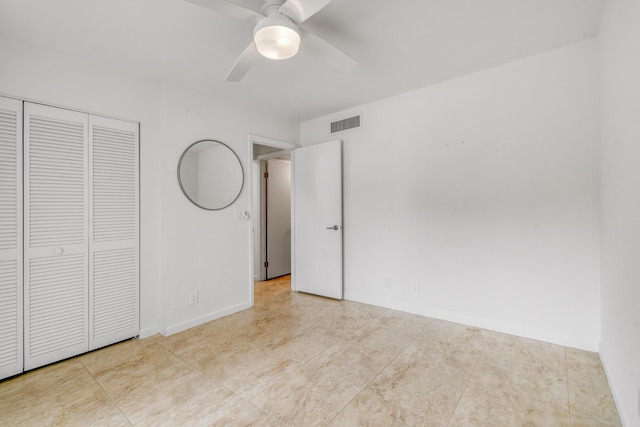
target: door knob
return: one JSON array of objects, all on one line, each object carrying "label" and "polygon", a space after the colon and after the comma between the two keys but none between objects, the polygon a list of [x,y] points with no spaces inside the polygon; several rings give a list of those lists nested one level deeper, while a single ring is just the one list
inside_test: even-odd
[{"label": "door knob", "polygon": [[60,247],[56,248],[53,251],[54,254],[59,255],[63,253],[64,251],[64,249]]},{"label": "door knob", "polygon": [[337,225],[333,225],[335,226],[327,227],[326,228],[326,229],[331,230],[337,230],[335,231],[339,230],[340,227]]}]

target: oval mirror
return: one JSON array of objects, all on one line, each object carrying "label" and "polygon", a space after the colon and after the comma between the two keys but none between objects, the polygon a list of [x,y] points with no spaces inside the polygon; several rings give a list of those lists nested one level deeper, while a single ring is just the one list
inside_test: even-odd
[{"label": "oval mirror", "polygon": [[219,210],[229,206],[238,198],[242,190],[244,178],[243,170],[240,160],[234,151],[224,143],[213,140],[202,140],[194,143],[185,149],[180,158],[178,166],[178,179],[180,187],[187,198],[198,207],[209,210]]}]

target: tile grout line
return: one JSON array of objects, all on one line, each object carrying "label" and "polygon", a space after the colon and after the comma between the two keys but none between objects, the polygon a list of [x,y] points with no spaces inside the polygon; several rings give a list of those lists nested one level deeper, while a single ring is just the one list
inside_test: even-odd
[{"label": "tile grout line", "polygon": [[[174,356],[179,359],[183,362],[201,373],[206,376],[208,376],[205,372],[192,363],[182,357],[162,344],[162,343],[158,342],[159,345]],[[181,385],[191,380],[192,379],[188,379],[184,381],[176,385]]]},{"label": "tile grout line", "polygon": [[[191,362],[181,356],[177,354],[160,343],[159,344],[168,351],[188,365],[190,366],[215,383],[218,384],[249,403],[257,407],[250,400],[242,396],[232,389],[226,384],[224,380],[214,378],[209,374]],[[232,334],[236,336],[240,335],[235,331],[224,331]],[[192,379],[188,379],[175,386],[176,387],[185,383]],[[252,359],[247,362],[252,362],[260,357],[258,355],[256,358]],[[265,411],[260,408],[257,408],[262,411],[273,417],[272,415]]]},{"label": "tile grout line", "polygon": [[[366,390],[371,383],[388,367],[413,343],[414,343],[420,334],[429,327],[434,320],[433,318],[427,318],[431,321],[416,334],[410,342],[405,346],[383,367],[374,375],[372,379],[368,381],[356,395],[325,425],[328,426],[347,408],[362,392]],[[421,415],[416,413],[409,409],[401,405],[394,402],[388,402],[415,415],[425,418],[425,417]]]},{"label": "tile grout line", "polygon": [[567,346],[563,346],[564,353],[565,371],[565,375],[567,382],[567,402],[569,414],[569,426],[572,427],[573,425],[573,416],[571,406],[570,389],[570,385],[568,371],[567,350]]},{"label": "tile grout line", "polygon": [[87,367],[80,358],[78,360],[84,368],[94,381],[108,398],[116,408],[132,427],[135,425],[133,423],[122,410],[111,394],[106,391],[102,385],[98,380]]},{"label": "tile grout line", "polygon": [[458,408],[460,402],[477,368],[484,355],[484,352],[489,342],[493,336],[494,332],[486,329],[481,329],[489,332],[489,335],[486,340],[483,346],[477,361],[476,361],[470,375],[465,384],[456,403],[456,405],[449,418],[446,424],[447,427],[449,425]]},{"label": "tile grout line", "polygon": [[267,415],[278,422],[283,426],[289,425],[288,424],[284,422],[278,417],[274,415],[253,403],[250,399],[246,398],[229,387],[225,384],[221,382],[220,384],[226,389],[250,405],[254,407],[260,411],[261,412]]},{"label": "tile grout line", "polygon": [[[394,357],[392,361],[387,364],[369,383],[367,386],[378,376],[394,361],[412,344],[416,341],[421,334],[429,328],[436,319],[430,317],[420,316],[430,320],[427,325],[419,331],[409,343]],[[407,411],[408,412],[425,419],[430,422],[429,417],[423,415],[415,412],[411,409],[404,406],[399,402],[389,402],[398,407]]]},{"label": "tile grout line", "polygon": [[[276,415],[260,407],[254,403],[251,399],[245,398],[237,393],[233,390],[223,383],[223,386],[262,412],[266,414],[275,420],[283,426],[288,426],[289,424]],[[337,342],[316,354],[305,362],[301,363],[302,362],[292,358],[288,359],[291,360],[297,364],[296,370],[302,367],[318,357],[344,340],[338,338]],[[265,305],[269,298],[265,298],[261,303]],[[303,327],[302,330],[307,329],[306,327]],[[292,292],[291,290],[288,292]]]},{"label": "tile grout line", "polygon": [[[283,426],[287,426],[288,424],[275,415],[256,405],[252,400],[241,395],[231,388],[222,380],[215,379],[205,372],[201,370],[191,363],[164,346],[162,346],[186,363],[203,373],[207,377],[219,384],[233,394],[237,396],[247,403],[259,410],[262,413],[264,413]],[[238,336],[242,335],[241,331],[243,327],[247,326],[246,324],[238,328],[228,329],[221,328],[216,325],[212,325],[225,332]],[[323,353],[333,346],[333,345],[322,351],[305,363],[301,363],[294,359],[290,359],[300,367],[312,360],[319,355]],[[260,304],[264,305],[268,302],[269,298],[265,298]],[[264,318],[269,317],[266,314]],[[251,309],[255,308],[256,304]]]},{"label": "tile grout line", "polygon": [[[264,410],[256,405],[250,400],[239,394],[228,386],[224,381],[212,377],[207,373],[189,361],[168,348],[160,342],[157,343],[188,365],[192,367],[203,375],[227,390],[247,403],[278,422],[283,426],[287,425],[277,417]],[[242,334],[238,332],[240,328],[229,330],[221,328],[216,325],[211,325],[222,331],[237,336]],[[186,380],[175,387],[181,385],[191,380]]]}]

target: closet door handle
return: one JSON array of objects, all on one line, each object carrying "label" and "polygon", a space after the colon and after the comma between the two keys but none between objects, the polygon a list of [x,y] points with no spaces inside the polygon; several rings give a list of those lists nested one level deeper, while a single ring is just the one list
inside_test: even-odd
[{"label": "closet door handle", "polygon": [[54,254],[59,255],[63,254],[64,250],[62,247],[58,247],[57,249],[56,247],[53,251]]}]

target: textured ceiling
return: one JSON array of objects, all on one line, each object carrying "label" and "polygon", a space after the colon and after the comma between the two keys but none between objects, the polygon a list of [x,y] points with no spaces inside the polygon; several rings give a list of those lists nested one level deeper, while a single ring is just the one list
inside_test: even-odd
[{"label": "textured ceiling", "polygon": [[[301,121],[467,74],[596,36],[604,0],[335,0],[302,25],[357,59],[359,65],[348,74],[343,74],[304,54],[304,44],[296,57],[283,61],[264,60],[238,83],[225,83],[223,78],[252,37],[252,26],[180,0],[0,0],[0,34],[37,45],[57,50],[149,79],[188,87],[240,106],[266,111],[288,120]],[[260,0],[235,0],[247,4]]]}]

